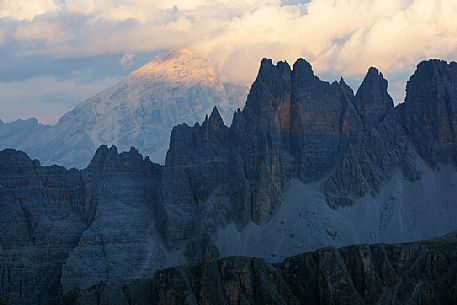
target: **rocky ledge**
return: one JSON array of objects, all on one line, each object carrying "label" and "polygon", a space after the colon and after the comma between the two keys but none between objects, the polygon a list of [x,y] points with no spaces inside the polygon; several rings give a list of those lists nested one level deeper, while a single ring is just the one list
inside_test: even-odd
[{"label": "rocky ledge", "polygon": [[87,289],[71,293],[51,301],[49,305],[95,305],[110,304],[114,305],[157,304],[165,305],[180,304],[185,305],[222,304],[226,305],[273,304],[386,304],[457,304],[457,234],[454,233],[441,239],[406,244],[388,245],[384,244],[351,246],[337,249],[327,248],[289,258],[278,264],[271,264],[262,259],[243,257],[230,257],[190,267],[177,267],[158,271],[151,279],[134,281],[124,284],[115,285],[97,284]]}]

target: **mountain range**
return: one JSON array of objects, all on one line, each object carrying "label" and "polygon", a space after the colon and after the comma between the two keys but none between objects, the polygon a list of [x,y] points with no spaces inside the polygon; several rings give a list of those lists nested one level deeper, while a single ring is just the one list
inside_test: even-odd
[{"label": "mountain range", "polygon": [[[141,155],[135,147],[119,154],[117,147],[100,146],[87,167],[82,170],[53,166],[44,166],[21,151],[7,149],[0,152],[0,229],[4,234],[0,234],[0,294],[7,304],[45,304],[49,299],[102,282],[109,285],[151,277],[158,269],[180,265],[189,265],[235,255],[251,256],[278,263],[291,256],[325,247],[364,243],[390,243],[421,240],[448,233],[457,229],[457,86],[457,63],[434,60],[421,62],[407,84],[405,102],[395,107],[388,93],[388,83],[377,69],[370,68],[356,94],[343,80],[331,83],[318,79],[308,62],[299,58],[291,68],[287,62],[274,63],[264,58],[243,110],[236,110],[231,126],[227,127],[217,107],[202,122],[190,126],[184,123],[173,128],[164,166]],[[409,249],[389,250],[372,248],[386,264],[401,257],[391,268],[402,268],[410,261],[405,257],[415,251]],[[339,260],[352,257],[324,252],[322,257]],[[271,269],[266,277],[281,279],[284,274]],[[350,271],[359,274],[362,264],[346,264],[358,269]],[[392,259],[383,260],[384,252],[394,252]],[[381,279],[381,287],[392,287]],[[341,287],[328,282],[330,289]]]},{"label": "mountain range", "polygon": [[134,146],[143,154],[149,156],[151,160],[163,164],[169,143],[169,135],[173,127],[180,123],[194,124],[203,120],[213,107],[217,106],[226,122],[230,122],[234,111],[243,105],[247,89],[237,85],[222,82],[216,72],[207,61],[188,49],[177,49],[158,56],[146,65],[134,71],[115,85],[95,95],[61,117],[57,124],[52,126],[40,124],[35,118],[0,124],[0,148],[15,148],[25,151],[33,158],[47,165],[56,164],[69,167],[83,168],[88,165],[95,150],[102,144],[115,145],[125,151]]}]

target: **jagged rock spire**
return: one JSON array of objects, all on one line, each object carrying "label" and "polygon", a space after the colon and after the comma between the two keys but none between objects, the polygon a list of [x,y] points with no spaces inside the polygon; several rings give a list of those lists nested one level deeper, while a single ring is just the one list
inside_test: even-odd
[{"label": "jagged rock spire", "polygon": [[457,88],[456,84],[457,76],[457,62],[448,63],[441,60],[428,60],[420,63],[415,72],[408,82],[407,86],[405,102],[402,106],[404,124],[413,138],[421,156],[425,159],[432,163],[441,162],[457,161]]},{"label": "jagged rock spire", "polygon": [[89,171],[101,172],[114,171],[133,171],[142,172],[149,171],[153,165],[149,158],[150,157],[144,158],[135,147],[131,147],[129,151],[123,152],[119,154],[116,146],[112,145],[109,149],[107,145],[101,145],[97,150],[95,154],[88,167]]},{"label": "jagged rock spire", "polygon": [[310,63],[304,59],[300,58],[294,63],[293,68],[293,73],[295,74],[299,74],[302,79],[305,80],[310,80],[314,78],[315,76]]},{"label": "jagged rock spire", "polygon": [[263,107],[277,107],[277,100],[281,98],[290,91],[290,85],[291,69],[288,63],[284,61],[281,61],[274,65],[271,59],[262,59],[260,68],[256,80],[251,88],[250,94],[251,98],[248,97],[245,108],[249,109],[253,100]]},{"label": "jagged rock spire", "polygon": [[213,129],[217,129],[223,127],[224,125],[225,127],[224,122],[216,106],[214,106],[212,112],[210,116],[205,119]]},{"label": "jagged rock spire", "polygon": [[371,67],[364,79],[355,96],[355,106],[362,119],[365,129],[369,129],[377,125],[385,116],[388,111],[394,108],[393,100],[388,93],[387,89],[388,87],[388,82],[384,78],[377,68]]}]

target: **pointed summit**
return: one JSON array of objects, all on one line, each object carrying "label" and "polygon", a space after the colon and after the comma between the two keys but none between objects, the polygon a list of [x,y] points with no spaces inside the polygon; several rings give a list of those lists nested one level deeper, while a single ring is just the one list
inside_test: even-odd
[{"label": "pointed summit", "polygon": [[299,58],[295,63],[293,66],[293,73],[299,76],[300,79],[307,80],[313,79],[315,76],[310,63],[304,59],[303,58]]},{"label": "pointed summit", "polygon": [[224,123],[222,118],[216,106],[214,106],[211,114],[208,120],[209,123],[213,128],[216,127],[224,126]]},{"label": "pointed summit", "polygon": [[341,89],[344,95],[347,99],[352,101],[353,97],[354,97],[354,93],[352,89],[345,81],[343,77],[341,77],[339,83]]},{"label": "pointed summit", "polygon": [[148,81],[154,81],[161,80],[173,83],[182,83],[201,84],[210,86],[216,84],[218,80],[216,72],[205,59],[197,55],[191,49],[173,49],[166,53],[158,56],[148,63],[140,68],[132,72],[128,77],[135,79],[142,78]]},{"label": "pointed summit", "polygon": [[366,77],[383,77],[383,74],[379,72],[379,70],[375,67],[370,67],[368,70]]},{"label": "pointed summit", "polygon": [[366,129],[369,129],[377,125],[384,117],[389,110],[394,108],[393,100],[388,93],[387,89],[388,87],[388,82],[379,71],[378,68],[370,67],[363,81],[356,94],[354,103],[359,114],[361,115],[363,124]]},{"label": "pointed summit", "polygon": [[202,125],[202,127],[211,127],[211,129],[216,130],[218,130],[224,128],[224,127],[227,128],[225,125],[223,120],[216,106],[214,106],[212,112],[209,117],[206,114],[205,120]]},{"label": "pointed summit", "polygon": [[101,171],[105,169],[106,165],[110,163],[113,159],[117,159],[118,155],[117,147],[113,144],[109,149],[107,145],[101,145],[96,151],[88,167],[88,169],[97,171]]}]

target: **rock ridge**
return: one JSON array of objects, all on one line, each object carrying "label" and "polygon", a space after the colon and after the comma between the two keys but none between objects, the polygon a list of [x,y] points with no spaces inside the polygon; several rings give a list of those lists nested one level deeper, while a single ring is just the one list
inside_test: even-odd
[{"label": "rock ridge", "polygon": [[142,304],[292,304],[452,304],[457,301],[456,281],[457,259],[455,242],[433,241],[394,245],[364,245],[352,246],[339,249],[328,248],[288,258],[281,263],[271,264],[261,259],[244,257],[230,257],[192,267],[177,267],[158,271],[153,278],[114,286],[101,283],[81,291],[70,293],[48,303],[61,305]]},{"label": "rock ridge", "polygon": [[[285,203],[283,196],[293,180],[299,181],[306,190],[316,195],[301,205],[314,205],[322,196],[332,209],[355,214],[371,195],[373,206],[371,212],[380,214],[379,227],[383,226],[382,219],[388,218],[400,226],[415,221],[421,217],[415,209],[410,215],[394,214],[395,207],[389,206],[401,193],[392,194],[390,198],[377,198],[383,187],[399,172],[406,187],[414,188],[431,167],[435,172],[455,165],[457,148],[457,64],[431,60],[421,63],[408,83],[406,102],[394,108],[387,90],[387,82],[376,68],[370,68],[356,95],[344,81],[328,83],[315,76],[310,64],[299,58],[292,68],[285,62],[273,64],[272,60],[264,59],[247,98],[245,108],[235,111],[230,127],[226,126],[217,106],[202,122],[190,126],[184,123],[173,128],[165,164],[159,165],[144,157],[135,149],[120,153],[116,146],[100,146],[86,169],[80,170],[54,166],[42,166],[24,153],[9,149],[0,152],[0,217],[1,229],[0,246],[6,252],[0,253],[0,295],[8,297],[10,304],[42,304],[55,294],[89,286],[102,280],[109,284],[141,278],[161,268],[215,259],[224,255],[217,246],[217,234],[224,228],[235,225],[234,236],[246,228],[253,230],[271,222]],[[453,213],[456,203],[453,198],[454,176],[449,173],[450,180],[440,189],[447,194],[437,194],[430,204],[443,213]],[[346,288],[354,292],[354,302],[359,302],[366,283],[358,280]],[[286,234],[291,238],[309,231],[307,227],[298,226]],[[330,216],[322,215],[305,225],[326,224]],[[338,235],[327,226],[322,233],[331,242]],[[286,219],[275,219],[279,224],[275,229],[282,234]],[[345,254],[337,250],[330,260],[339,262]],[[413,194],[418,202],[423,189]],[[275,277],[279,270],[272,273],[256,273]],[[375,291],[368,289],[370,297],[377,298]],[[209,273],[218,266],[213,265],[204,271]],[[397,232],[399,241],[408,238]],[[222,285],[204,288],[221,290]],[[436,223],[437,231],[444,230]]]}]

